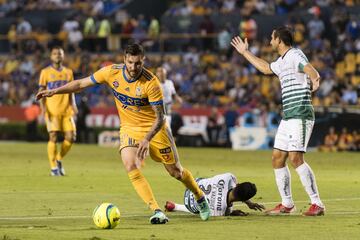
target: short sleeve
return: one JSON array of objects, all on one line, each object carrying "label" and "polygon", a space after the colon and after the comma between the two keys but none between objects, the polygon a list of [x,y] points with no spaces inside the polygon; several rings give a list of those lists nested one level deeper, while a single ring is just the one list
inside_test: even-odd
[{"label": "short sleeve", "polygon": [[175,87],[173,82],[171,81],[169,81],[170,85],[169,83],[171,95],[175,95],[176,93]]},{"label": "short sleeve", "polygon": [[74,81],[74,77],[73,72],[70,68],[69,73],[69,82]]},{"label": "short sleeve", "polygon": [[281,71],[280,69],[281,69],[279,65],[279,61],[277,61],[270,63],[270,64],[269,66],[271,70],[275,75],[279,76],[279,75]]},{"label": "short sleeve", "polygon": [[46,87],[47,84],[46,79],[46,74],[44,70],[42,70],[40,74],[39,83],[39,87]]},{"label": "short sleeve", "polygon": [[147,88],[148,102],[149,100],[150,105],[162,105],[163,103],[163,95],[161,85],[159,80],[155,77],[151,80]]},{"label": "short sleeve", "polygon": [[303,72],[304,67],[309,63],[309,62],[307,58],[303,52],[301,50],[297,49],[297,50],[293,52],[294,65],[295,67],[299,72]]},{"label": "short sleeve", "polygon": [[90,79],[96,84],[101,84],[106,83],[109,77],[112,66],[113,65],[109,65],[109,66],[104,67],[94,73],[90,76]]}]

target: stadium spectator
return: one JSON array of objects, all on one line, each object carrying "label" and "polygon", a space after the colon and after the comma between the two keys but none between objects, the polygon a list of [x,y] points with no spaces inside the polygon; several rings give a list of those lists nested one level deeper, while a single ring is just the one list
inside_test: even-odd
[{"label": "stadium spectator", "polygon": [[315,14],[314,14],[312,19],[308,22],[307,27],[307,28],[309,31],[309,35],[310,39],[314,39],[318,37],[321,37],[325,29],[325,27],[324,23],[321,19],[319,15]]},{"label": "stadium spectator", "polygon": [[87,127],[86,120],[87,117],[90,113],[90,109],[88,105],[88,100],[86,96],[82,96],[80,99],[80,102],[78,106],[78,112],[76,120],[76,125],[78,141],[82,143],[90,142],[89,141],[89,128]]},{"label": "stadium spectator", "polygon": [[243,19],[240,21],[239,26],[239,32],[241,37],[243,38],[247,38],[248,40],[252,40],[256,39],[257,33],[257,24],[255,20],[249,15],[244,15]]},{"label": "stadium spectator", "polygon": [[221,137],[221,131],[225,128],[224,123],[224,117],[221,115],[216,107],[212,107],[210,115],[208,118],[207,125],[206,129],[209,141],[208,140],[208,145],[211,146],[222,146],[226,144],[226,143]]},{"label": "stadium spectator", "polygon": [[215,28],[214,24],[209,15],[205,15],[199,26],[199,32],[203,38],[202,41],[202,46],[205,51],[208,50],[213,50],[213,40],[209,35],[214,33],[215,32]]},{"label": "stadium spectator", "polygon": [[27,141],[33,141],[37,140],[38,136],[37,135],[37,120],[40,115],[40,107],[39,107],[37,102],[35,101],[33,101],[30,106],[26,107],[24,113],[26,121],[26,131]]},{"label": "stadium spectator", "polygon": [[348,134],[348,129],[344,127],[345,128],[342,128],[339,138],[337,146],[337,149],[340,151],[346,151],[350,149],[350,145],[352,140],[352,136],[349,132]]},{"label": "stadium spectator", "polygon": [[226,54],[228,57],[229,53],[231,38],[231,32],[230,32],[228,27],[224,26],[220,32],[219,32],[217,37],[218,45],[220,53],[221,54]]},{"label": "stadium spectator", "polygon": [[224,117],[226,129],[227,141],[227,145],[229,145],[231,143],[230,138],[230,130],[237,125],[238,125],[238,120],[239,114],[237,111],[237,106],[235,103],[231,103],[225,111],[223,115]]},{"label": "stadium spectator", "polygon": [[[148,30],[148,37],[152,39],[155,39],[159,37],[160,31],[160,24],[158,20],[153,16],[152,15]],[[144,27],[146,27],[145,25]]]},{"label": "stadium spectator", "polygon": [[17,44],[18,46],[17,38],[17,34],[16,25],[14,24],[13,23],[10,27],[10,28],[7,34],[7,38],[9,42],[10,51],[13,55],[15,53],[18,47]]},{"label": "stadium spectator", "polygon": [[338,141],[339,137],[337,133],[335,132],[335,128],[330,126],[329,131],[325,136],[323,146],[322,144],[319,148],[319,151],[328,152],[336,152],[337,150]]}]

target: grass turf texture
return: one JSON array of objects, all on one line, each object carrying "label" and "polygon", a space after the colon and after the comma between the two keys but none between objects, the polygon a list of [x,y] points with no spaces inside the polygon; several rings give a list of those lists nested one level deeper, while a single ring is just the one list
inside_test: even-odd
[{"label": "grass turf texture", "polygon": [[[170,220],[168,224],[155,226],[148,223],[151,212],[137,195],[128,179],[116,149],[104,148],[93,145],[83,145],[75,144],[64,161],[67,177],[50,177],[45,144],[9,143],[0,143],[0,239],[90,239],[94,240],[107,239],[319,239],[359,239],[360,232],[360,153],[319,153],[311,152],[305,155],[315,173],[321,196],[327,208],[326,215],[321,217],[304,217],[299,214],[309,207],[308,198],[295,171],[291,167],[293,196],[299,213],[293,216],[266,216],[248,209],[245,205],[237,203],[235,207],[251,213],[246,217],[221,217],[213,218],[206,222],[201,221],[198,216],[179,213],[167,213]],[[226,172],[233,172],[240,181],[251,181],[257,184],[258,192],[253,201],[264,203],[268,209],[278,203],[280,198],[277,190],[271,165],[271,151],[255,151],[237,152],[227,149],[179,148],[182,165],[191,170],[195,177],[204,177]],[[181,202],[184,190],[182,184],[169,176],[162,165],[147,159],[143,172],[152,187],[159,204],[163,206],[166,200]],[[121,222],[117,228],[110,230],[97,229],[91,219],[92,210],[101,202],[113,202],[121,211]]]}]

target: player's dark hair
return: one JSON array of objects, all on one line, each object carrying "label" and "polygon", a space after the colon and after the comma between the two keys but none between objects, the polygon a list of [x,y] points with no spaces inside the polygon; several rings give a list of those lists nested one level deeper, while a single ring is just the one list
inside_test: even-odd
[{"label": "player's dark hair", "polygon": [[144,56],[144,51],[143,47],[139,44],[135,43],[131,44],[130,44],[126,46],[125,51],[125,55],[128,54],[133,56],[137,56],[139,55]]},{"label": "player's dark hair", "polygon": [[293,32],[289,27],[285,26],[281,26],[274,29],[274,38],[279,38],[284,44],[288,46],[292,46],[294,42],[293,37]]},{"label": "player's dark hair", "polygon": [[64,51],[62,47],[57,45],[51,47],[51,51],[49,52],[52,52],[54,50],[63,50]]},{"label": "player's dark hair", "polygon": [[254,183],[246,182],[242,182],[244,183],[237,184],[235,188],[233,190],[232,189],[234,198],[239,201],[246,201],[250,199],[256,194],[257,190],[256,186]]}]

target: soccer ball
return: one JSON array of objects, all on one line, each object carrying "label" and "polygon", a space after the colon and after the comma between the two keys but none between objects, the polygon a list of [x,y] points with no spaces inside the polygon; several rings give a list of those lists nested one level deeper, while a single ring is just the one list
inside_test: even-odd
[{"label": "soccer ball", "polygon": [[118,208],[116,206],[111,203],[102,203],[95,208],[93,212],[93,220],[96,226],[103,229],[110,229],[114,228],[119,224],[120,220],[120,212]]}]

